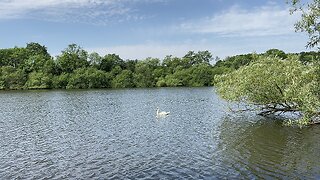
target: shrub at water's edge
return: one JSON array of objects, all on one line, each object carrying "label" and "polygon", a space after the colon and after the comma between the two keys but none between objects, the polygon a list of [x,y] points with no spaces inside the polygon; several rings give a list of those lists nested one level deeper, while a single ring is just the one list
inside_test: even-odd
[{"label": "shrub at water's edge", "polygon": [[276,56],[259,56],[250,64],[228,74],[217,76],[216,81],[217,92],[224,98],[231,101],[244,102],[247,104],[253,105],[254,109],[245,109],[248,110],[258,110],[260,115],[265,115],[278,114],[290,112],[296,112],[301,113],[302,117],[301,122],[306,122],[309,124],[320,115],[319,78],[319,66],[314,63],[304,64],[299,61],[299,57],[295,55],[291,55],[286,59],[282,59]]}]

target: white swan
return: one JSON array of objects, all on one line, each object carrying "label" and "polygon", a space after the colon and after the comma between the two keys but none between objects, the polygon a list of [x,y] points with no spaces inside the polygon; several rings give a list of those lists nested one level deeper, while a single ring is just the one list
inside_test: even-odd
[{"label": "white swan", "polygon": [[161,111],[161,113],[158,107],[156,113],[158,118],[159,117],[164,117],[170,114],[170,112]]}]

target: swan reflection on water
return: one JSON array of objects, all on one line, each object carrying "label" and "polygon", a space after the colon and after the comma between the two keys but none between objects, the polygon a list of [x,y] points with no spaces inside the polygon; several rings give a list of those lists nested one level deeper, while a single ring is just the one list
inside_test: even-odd
[{"label": "swan reflection on water", "polygon": [[158,118],[165,117],[169,115],[170,113],[171,112],[162,111],[161,112],[157,106],[156,117]]}]

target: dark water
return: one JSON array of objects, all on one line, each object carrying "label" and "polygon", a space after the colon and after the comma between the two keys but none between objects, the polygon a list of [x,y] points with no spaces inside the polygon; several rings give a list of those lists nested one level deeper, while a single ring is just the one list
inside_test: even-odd
[{"label": "dark water", "polygon": [[[164,88],[161,89],[101,90],[77,91],[50,91],[0,92],[0,179],[179,179],[240,179],[282,178],[287,179],[320,179],[320,125],[301,129],[282,126],[279,122],[247,114],[240,116],[231,116],[226,113],[226,104],[214,94],[213,88]],[[160,119],[155,118],[156,107],[171,112],[170,116]]]}]

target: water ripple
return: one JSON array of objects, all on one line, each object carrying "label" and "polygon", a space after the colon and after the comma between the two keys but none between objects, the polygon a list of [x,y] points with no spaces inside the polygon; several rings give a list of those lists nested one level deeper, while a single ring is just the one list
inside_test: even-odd
[{"label": "water ripple", "polygon": [[[320,165],[316,158],[320,148],[317,142],[320,135],[320,129],[316,127],[297,129],[287,128],[278,123],[253,116],[233,117],[227,117],[223,108],[226,103],[219,99],[213,92],[212,88],[164,88],[160,89],[103,90],[81,91],[50,91],[4,92],[0,93],[1,108],[0,117],[0,179],[227,179],[248,179],[299,178],[306,179],[319,178]],[[155,116],[156,107],[172,112],[167,118],[157,119]]]}]

